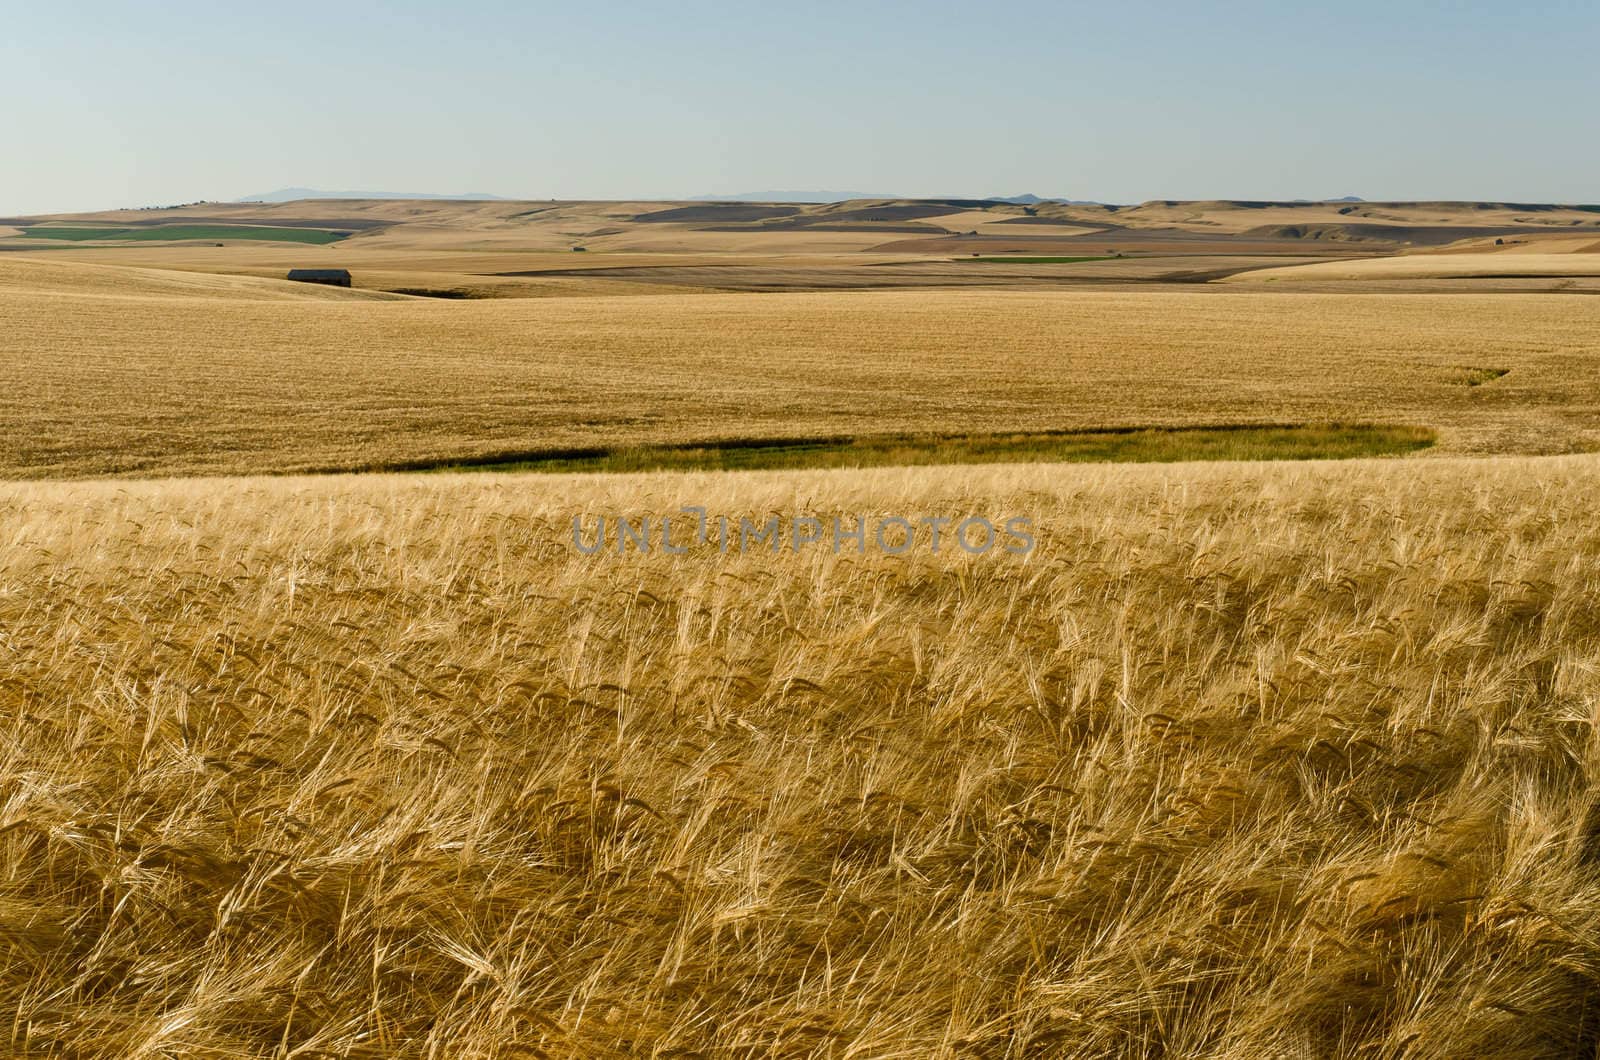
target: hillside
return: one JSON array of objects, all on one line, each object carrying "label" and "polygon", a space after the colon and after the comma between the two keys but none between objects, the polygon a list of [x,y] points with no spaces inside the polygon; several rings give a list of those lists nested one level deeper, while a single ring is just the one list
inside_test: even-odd
[{"label": "hillside", "polygon": [[[1594,208],[1492,203],[1389,203],[1153,202],[1127,207],[1041,202],[1034,204],[988,200],[863,200],[761,204],[742,202],[642,203],[349,199],[341,198],[277,203],[205,203],[167,210],[114,211],[33,219],[9,218],[0,223],[16,226],[18,222],[147,226],[182,223],[314,226],[354,230],[359,241],[394,243],[424,237],[446,246],[452,231],[463,246],[520,242],[530,249],[564,248],[584,239],[604,250],[661,249],[659,225],[666,224],[685,242],[703,250],[719,249],[719,237],[754,234],[770,237],[773,250],[799,250],[808,245],[801,235],[850,234],[857,238],[824,240],[830,245],[868,251],[906,233],[948,238],[966,235],[975,224],[1028,225],[1032,239],[1077,233],[1051,233],[1052,222],[1108,233],[1166,231],[1193,236],[1304,240],[1308,233],[1354,231],[1367,242],[1400,246],[1417,242],[1521,232],[1592,229],[1600,239],[1600,213]],[[737,239],[726,239],[724,249],[744,249]]]},{"label": "hillside", "polygon": [[1004,432],[1225,424],[1384,423],[1435,429],[1441,452],[1562,453],[1600,445],[1600,384],[1591,368],[1600,300],[1284,294],[1232,288],[1108,292],[959,290],[561,297],[464,301],[396,296],[259,280],[0,255],[8,325],[0,337],[0,372],[13,382],[0,411],[0,476],[29,478],[354,469],[486,459],[570,448],[909,432]]}]

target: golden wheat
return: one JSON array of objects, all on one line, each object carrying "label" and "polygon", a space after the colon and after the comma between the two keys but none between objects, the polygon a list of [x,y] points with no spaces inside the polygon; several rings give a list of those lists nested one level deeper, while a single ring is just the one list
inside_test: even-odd
[{"label": "golden wheat", "polygon": [[[1513,252],[1486,253],[1420,254],[1397,257],[1311,264],[1253,270],[1231,278],[1229,282],[1240,284],[1309,280],[1381,280],[1431,278],[1451,278],[1600,277],[1600,253],[1541,253],[1523,248],[1513,248]],[[1585,238],[1584,246],[1600,242],[1592,235]]]},{"label": "golden wheat", "polygon": [[[418,299],[377,303],[321,294],[291,302],[218,297],[232,283],[259,295],[301,285],[246,278],[189,277],[211,296],[171,295],[174,274],[90,266],[96,286],[120,275],[123,289],[82,293],[60,276],[48,283],[30,262],[0,261],[15,286],[0,303],[0,369],[10,384],[0,399],[0,476],[31,478],[352,469],[548,448],[850,433],[1007,431],[1122,426],[1367,420],[1439,428],[1443,452],[1564,452],[1600,443],[1600,376],[1594,371],[1600,302],[1582,297],[1291,295],[1245,291],[1097,293],[953,290],[747,295],[681,295],[458,302]],[[1509,371],[1486,386],[1462,383],[1492,369]]]},{"label": "golden wheat", "polygon": [[[0,488],[0,984],[15,1054],[125,1057],[746,1056],[1546,1057],[1592,1053],[1600,962],[1600,595],[1600,463],[1577,458],[1281,466],[1039,467],[594,477],[402,477],[13,485]],[[571,546],[572,518],[671,512],[686,504],[759,520],[773,513],[1031,516],[1039,547],[1027,556],[801,550],[584,555]]]}]

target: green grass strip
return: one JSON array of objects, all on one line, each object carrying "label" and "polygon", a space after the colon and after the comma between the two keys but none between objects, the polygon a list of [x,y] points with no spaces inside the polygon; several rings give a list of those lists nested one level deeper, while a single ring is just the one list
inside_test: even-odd
[{"label": "green grass strip", "polygon": [[317,229],[234,225],[165,225],[137,228],[46,226],[35,226],[24,230],[24,237],[78,242],[99,241],[262,240],[319,245],[332,243],[348,237],[348,232]]}]

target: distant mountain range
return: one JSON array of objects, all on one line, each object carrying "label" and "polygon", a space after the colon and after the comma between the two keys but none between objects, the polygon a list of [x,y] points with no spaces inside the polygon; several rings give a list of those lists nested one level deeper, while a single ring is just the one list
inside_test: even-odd
[{"label": "distant mountain range", "polygon": [[[478,192],[455,194],[373,191],[328,190],[300,187],[293,187],[243,197],[235,202],[281,203],[307,199],[346,199],[494,201],[516,201],[507,197]],[[813,190],[768,190],[728,195],[699,195],[686,200],[697,202],[782,202],[824,204],[853,200],[891,200],[909,197],[880,192]],[[1020,205],[1057,204],[1080,205],[1103,205],[1098,201],[1021,194],[1007,197],[997,196],[983,197],[982,201]],[[1357,195],[1317,200],[1295,199],[1294,203],[1357,203],[1366,201]],[[972,199],[972,196],[941,196],[933,199]]]},{"label": "distant mountain range", "polygon": [[902,197],[891,194],[854,191],[796,190],[769,190],[727,195],[704,195],[694,196],[684,201],[707,202],[783,202],[824,204],[857,199],[896,199]]},{"label": "distant mountain range", "polygon": [[294,187],[242,197],[235,202],[256,202],[279,203],[307,199],[395,199],[498,201],[508,201],[505,197],[484,193],[444,194],[404,192],[368,191],[333,191],[299,187]]},{"label": "distant mountain range", "polygon": [[[705,202],[781,202],[822,204],[864,199],[873,200],[922,199],[927,198],[935,201],[954,200],[977,200],[972,196],[907,196],[878,192],[812,190],[769,190],[729,195],[703,195],[691,197],[688,201]],[[1041,197],[1029,193],[1012,197],[982,196],[981,201],[1027,205],[1051,203],[1099,205],[1088,201]]]},{"label": "distant mountain range", "polygon": [[1042,197],[1031,194],[1023,194],[1009,197],[990,197],[989,201],[1021,205],[1035,205],[1043,203],[1068,204],[1098,205],[1098,203],[1082,200],[1072,200],[1064,198]]}]

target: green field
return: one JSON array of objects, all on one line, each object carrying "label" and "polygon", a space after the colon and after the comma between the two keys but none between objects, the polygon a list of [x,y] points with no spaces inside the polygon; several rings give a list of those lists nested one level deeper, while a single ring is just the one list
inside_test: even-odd
[{"label": "green field", "polygon": [[986,263],[1023,264],[1065,264],[1111,260],[1122,255],[1102,255],[1098,256],[985,256],[951,259],[958,261],[966,261]]},{"label": "green field", "polygon": [[322,245],[348,238],[349,232],[318,229],[237,225],[163,225],[150,227],[109,227],[35,226],[24,229],[24,237],[80,242],[97,241],[262,240]]},{"label": "green field", "polygon": [[743,440],[695,445],[555,452],[544,455],[505,456],[430,466],[400,465],[388,470],[559,472],[617,472],[796,469],[999,463],[1158,462],[1339,459],[1400,455],[1432,446],[1434,432],[1416,427],[1330,424],[1290,426],[1126,429],[1109,431],[945,436],[905,435],[807,440]]}]

